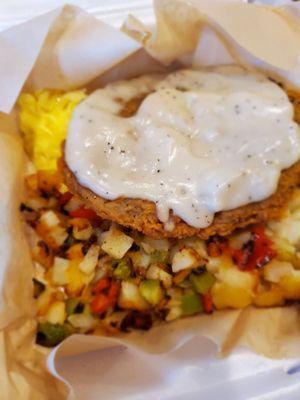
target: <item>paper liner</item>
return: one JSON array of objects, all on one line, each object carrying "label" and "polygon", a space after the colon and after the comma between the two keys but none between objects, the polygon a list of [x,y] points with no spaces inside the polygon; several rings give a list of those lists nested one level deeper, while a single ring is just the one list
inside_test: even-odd
[{"label": "paper liner", "polygon": [[[49,351],[34,344],[35,326],[35,309],[32,297],[32,281],[33,270],[18,209],[21,196],[22,176],[25,169],[22,144],[17,134],[16,111],[12,109],[21,90],[35,90],[41,88],[71,89],[86,86],[93,88],[110,81],[135,76],[142,73],[166,70],[182,66],[213,65],[236,62],[241,63],[249,69],[259,67],[296,87],[300,85],[299,63],[300,40],[299,17],[300,13],[297,5],[279,9],[230,1],[204,0],[193,1],[164,0],[155,2],[157,25],[153,31],[131,16],[124,24],[122,33],[75,7],[67,6],[38,17],[19,26],[0,33],[0,83],[1,89],[0,110],[11,115],[0,114],[0,181],[1,185],[0,210],[0,366],[1,399],[58,399],[66,397],[67,387],[50,375],[46,368],[46,357]],[[246,346],[259,353],[272,358],[285,357],[298,357],[300,353],[300,321],[299,308],[294,306],[285,308],[232,310],[194,317],[155,327],[146,333],[135,332],[117,337],[107,337],[75,335],[69,338],[50,354],[49,365],[52,372],[61,359],[76,354],[123,345],[137,350],[144,354],[170,352],[195,337],[208,338],[217,344],[221,355],[226,355],[237,346]],[[95,370],[95,376],[89,376],[89,380],[100,378]]]}]

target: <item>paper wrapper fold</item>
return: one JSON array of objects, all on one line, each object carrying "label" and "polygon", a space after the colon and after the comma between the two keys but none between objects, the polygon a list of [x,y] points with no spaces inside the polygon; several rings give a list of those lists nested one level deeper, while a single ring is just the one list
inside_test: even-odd
[{"label": "paper wrapper fold", "polygon": [[[67,388],[46,370],[46,356],[49,352],[34,344],[35,312],[32,290],[33,269],[18,209],[21,197],[22,177],[25,169],[22,144],[18,136],[14,104],[21,91],[45,88],[67,89],[83,87],[93,88],[116,79],[132,77],[144,73],[163,71],[177,67],[239,63],[250,69],[259,67],[296,88],[300,86],[299,60],[300,48],[299,7],[295,5],[279,9],[248,4],[237,1],[200,0],[196,1],[162,0],[155,2],[156,24],[153,30],[131,16],[124,22],[122,31],[117,30],[98,20],[76,7],[70,6],[55,10],[4,32],[0,33],[0,84],[1,88],[0,111],[11,114],[0,114],[0,181],[1,187],[0,210],[0,367],[1,399],[60,399],[66,396]],[[271,357],[298,357],[300,353],[300,315],[298,306],[265,310],[249,308],[244,310],[217,312],[213,315],[193,317],[157,327],[145,333],[136,332],[118,337],[103,337],[75,335],[69,338],[50,354],[50,363],[53,367],[62,357],[121,345],[136,349],[144,353],[167,353],[179,347],[196,336],[208,338],[218,345],[220,354],[227,355],[235,346],[247,346],[259,353]]]}]

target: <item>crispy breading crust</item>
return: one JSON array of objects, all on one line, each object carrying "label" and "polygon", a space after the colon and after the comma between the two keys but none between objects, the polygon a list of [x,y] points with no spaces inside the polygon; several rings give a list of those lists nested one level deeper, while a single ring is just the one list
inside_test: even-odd
[{"label": "crispy breading crust", "polygon": [[177,216],[172,216],[174,223],[174,229],[171,231],[166,231],[162,222],[158,219],[155,204],[150,201],[138,199],[119,198],[115,200],[111,201],[95,195],[92,191],[80,185],[75,177],[66,164],[62,157],[59,162],[59,167],[64,173],[65,181],[71,192],[78,195],[85,200],[87,207],[91,208],[100,216],[105,219],[113,220],[122,225],[138,230],[151,237],[156,238],[179,238],[196,235],[203,239],[206,239],[214,235],[226,236],[236,229],[245,227],[251,224],[265,222],[271,219],[279,219],[285,206],[293,193],[295,186],[300,183],[300,161],[295,164],[291,167],[282,172],[277,191],[270,197],[263,201],[254,203],[228,211],[216,212],[213,222],[209,227],[202,229],[197,229],[188,225],[181,219]]},{"label": "crispy breading crust", "polygon": [[[253,203],[228,211],[224,211],[216,213],[212,224],[206,228],[202,229],[198,229],[190,226],[177,216],[170,213],[175,228],[171,231],[166,231],[162,222],[158,219],[155,204],[151,201],[139,199],[131,199],[122,197],[112,201],[108,200],[96,195],[88,189],[80,185],[75,177],[66,164],[63,156],[58,163],[59,168],[63,173],[65,181],[71,192],[78,195],[85,200],[87,207],[91,208],[102,218],[114,221],[124,226],[135,229],[153,238],[181,238],[196,235],[203,239],[207,239],[214,235],[226,236],[238,228],[243,228],[256,223],[262,223],[272,219],[278,219],[282,216],[285,207],[292,195],[296,186],[300,184],[300,160],[288,169],[282,171],[276,192],[268,198],[260,202]],[[145,95],[143,95],[138,98],[131,100],[129,104],[124,106],[122,116],[127,117],[133,115],[139,106]],[[294,104],[295,114],[295,120],[299,122],[300,118],[300,110],[299,95],[295,93],[290,93],[291,100]]]}]

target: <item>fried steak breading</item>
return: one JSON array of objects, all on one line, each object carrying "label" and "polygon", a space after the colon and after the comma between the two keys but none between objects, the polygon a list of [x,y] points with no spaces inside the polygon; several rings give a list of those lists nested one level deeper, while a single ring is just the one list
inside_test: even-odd
[{"label": "fried steak breading", "polygon": [[[278,219],[282,216],[284,209],[292,195],[296,186],[300,184],[300,160],[291,167],[282,171],[276,192],[268,198],[262,201],[253,203],[228,211],[224,211],[216,213],[212,224],[206,228],[198,229],[190,226],[177,216],[170,213],[174,226],[173,230],[168,231],[164,229],[164,224],[158,219],[155,204],[151,201],[139,199],[119,198],[112,201],[108,200],[96,195],[90,190],[80,185],[72,172],[68,167],[63,156],[59,162],[59,167],[65,177],[65,181],[71,192],[80,196],[85,201],[86,206],[94,210],[102,218],[114,221],[124,226],[134,229],[154,238],[181,238],[196,235],[204,240],[214,235],[226,236],[238,228],[243,228],[251,224],[262,223],[272,219]],[[120,114],[124,117],[128,117],[134,115],[140,104],[146,95],[146,94],[132,100],[128,104],[124,104],[124,108]],[[294,105],[296,122],[300,121],[300,110],[299,97],[292,93],[290,97]]]}]

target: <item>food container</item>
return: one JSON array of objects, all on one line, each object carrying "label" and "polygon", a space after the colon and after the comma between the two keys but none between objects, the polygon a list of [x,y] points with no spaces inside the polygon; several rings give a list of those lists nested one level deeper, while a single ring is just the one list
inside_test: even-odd
[{"label": "food container", "polygon": [[[197,399],[201,398],[212,399],[222,398],[227,399],[296,399],[300,397],[299,368],[296,360],[274,360],[257,355],[245,347],[235,349],[227,358],[218,358],[217,345],[205,337],[187,337],[180,341],[166,354],[150,354],[130,345],[126,346],[117,342],[112,342],[108,348],[94,343],[83,343],[78,337],[78,344],[81,348],[80,354],[75,354],[67,348],[52,351],[48,358],[48,368],[54,376],[58,376],[72,388],[72,396],[88,400],[102,397],[108,399]],[[154,21],[153,9],[149,1],[133,1],[128,5],[118,1],[110,2],[109,6],[98,1],[77,1],[72,3],[87,9],[102,20],[117,27],[121,26],[127,14],[131,13],[148,25],[152,25]],[[23,3],[22,1],[2,4],[4,11],[0,26],[3,29],[61,5],[61,1]],[[31,380],[33,386],[37,384],[41,385],[41,381],[35,381],[33,376],[26,377],[26,368],[14,376],[13,367],[10,372],[13,386],[18,390],[12,392],[7,388],[6,394],[14,393],[13,397],[5,398],[32,398],[25,383]],[[53,393],[49,393],[49,399],[60,398]],[[44,377],[49,385],[49,375]],[[7,384],[3,382],[5,389]]]}]

